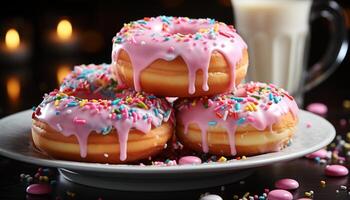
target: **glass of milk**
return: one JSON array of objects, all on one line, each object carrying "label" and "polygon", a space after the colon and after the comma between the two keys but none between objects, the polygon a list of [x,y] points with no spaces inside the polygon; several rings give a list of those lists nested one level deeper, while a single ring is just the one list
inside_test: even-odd
[{"label": "glass of milk", "polygon": [[[333,1],[291,0],[232,0],[236,22],[236,29],[248,44],[249,58],[249,66],[247,80],[252,81],[258,81],[272,83],[284,88],[297,98],[299,103],[302,103],[303,93],[321,82],[327,78],[343,60],[346,54],[348,46],[345,22],[341,9],[337,3]],[[325,54],[319,61],[307,70],[306,63],[308,55],[308,43],[309,39],[310,21],[320,17],[324,17],[330,22],[331,26],[329,30],[319,30],[322,31],[329,31],[331,37]]]}]

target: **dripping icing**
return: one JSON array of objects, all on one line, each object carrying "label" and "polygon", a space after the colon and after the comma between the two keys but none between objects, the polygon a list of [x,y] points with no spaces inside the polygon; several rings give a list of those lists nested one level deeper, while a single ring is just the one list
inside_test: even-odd
[{"label": "dripping icing", "polygon": [[[178,117],[184,126],[184,133],[187,134],[189,125],[191,124],[195,124],[200,128],[201,132],[202,144],[203,152],[208,152],[208,144],[207,140],[208,136],[208,130],[209,126],[222,126],[226,131],[228,135],[230,148],[232,156],[236,154],[235,143],[235,135],[236,129],[240,126],[248,124],[261,131],[268,128],[272,132],[273,132],[272,128],[273,124],[277,123],[281,116],[291,112],[294,119],[296,119],[298,114],[298,106],[292,97],[285,91],[273,85],[264,84],[264,83],[251,82],[246,84],[242,84],[238,86],[237,91],[233,94],[227,94],[215,96],[209,99],[215,103],[211,106],[209,106],[205,103],[208,99],[198,98],[194,100],[186,99],[177,104],[178,110]],[[232,99],[239,99],[241,107],[236,117],[228,117],[225,119],[223,115],[220,114],[220,106],[226,106],[237,102]],[[248,105],[253,101],[252,96],[261,98],[257,103],[255,111],[254,108],[250,109]],[[268,103],[271,102],[269,99],[270,90],[273,91],[274,97],[280,100],[276,100],[276,103]],[[257,95],[258,88],[263,88],[262,91],[266,90],[267,92]],[[269,109],[265,109],[264,105],[269,105]],[[225,112],[230,109],[226,107]],[[242,97],[241,95],[247,95]],[[210,125],[211,122],[215,122]]]},{"label": "dripping icing", "polygon": [[[188,71],[188,94],[195,94],[195,84],[196,72],[200,69],[203,73],[203,79],[202,88],[205,92],[209,90],[208,81],[208,70],[211,56],[214,51],[220,52],[224,56],[230,67],[230,83],[229,88],[235,88],[235,65],[242,59],[243,55],[242,50],[247,48],[247,46],[240,36],[236,32],[234,28],[223,23],[210,19],[191,19],[184,17],[170,17],[161,16],[154,18],[147,18],[126,24],[113,40],[112,61],[117,63],[118,57],[121,50],[124,50],[129,56],[133,69],[133,75],[134,87],[136,91],[141,91],[140,76],[141,72],[157,59],[161,59],[169,61],[173,60],[177,57],[181,57],[187,65]],[[185,33],[176,32],[180,30]],[[193,43],[197,45],[190,45]]]}]

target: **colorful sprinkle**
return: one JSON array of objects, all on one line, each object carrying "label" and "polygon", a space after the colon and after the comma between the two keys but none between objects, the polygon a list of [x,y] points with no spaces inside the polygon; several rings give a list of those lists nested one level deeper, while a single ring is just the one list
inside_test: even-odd
[{"label": "colorful sprinkle", "polygon": [[227,160],[227,158],[223,156],[221,156],[218,160],[217,162],[226,162]]},{"label": "colorful sprinkle", "polygon": [[86,120],[84,119],[80,119],[76,117],[73,119],[73,122],[76,124],[82,125],[86,124]]},{"label": "colorful sprinkle", "polygon": [[217,122],[215,121],[209,121],[208,124],[209,126],[213,126],[217,125]]}]

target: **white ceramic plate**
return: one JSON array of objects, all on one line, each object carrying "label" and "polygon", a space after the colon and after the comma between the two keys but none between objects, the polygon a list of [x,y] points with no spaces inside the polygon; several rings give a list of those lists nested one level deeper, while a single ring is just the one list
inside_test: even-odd
[{"label": "white ceramic plate", "polygon": [[[126,190],[149,191],[181,190],[214,186],[236,181],[248,175],[250,170],[257,167],[298,158],[317,150],[329,144],[335,136],[335,129],[328,121],[314,114],[304,111],[300,111],[299,116],[299,124],[292,145],[279,152],[271,153],[250,157],[245,160],[234,160],[223,163],[213,163],[196,165],[170,166],[165,167],[155,166],[117,165],[113,165],[57,160],[51,158],[39,152],[33,148],[30,136],[31,120],[31,110],[27,110],[4,118],[0,120],[0,154],[13,159],[42,166],[57,167],[65,178],[71,181],[91,186],[113,189]],[[313,125],[307,129],[307,122]]]}]

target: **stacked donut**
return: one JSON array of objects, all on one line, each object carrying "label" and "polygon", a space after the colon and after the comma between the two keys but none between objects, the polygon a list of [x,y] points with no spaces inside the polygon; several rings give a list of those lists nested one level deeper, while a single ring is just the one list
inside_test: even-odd
[{"label": "stacked donut", "polygon": [[[153,18],[146,18],[126,24],[113,39],[112,64],[76,66],[71,74],[66,77],[59,89],[45,95],[43,101],[33,112],[32,136],[35,147],[55,158],[91,162],[114,163],[128,163],[148,158],[159,153],[166,147],[169,140],[175,137],[188,148],[198,152],[229,156],[259,154],[279,150],[288,144],[295,130],[298,108],[293,98],[286,91],[271,84],[254,82],[240,84],[245,77],[248,65],[248,57],[247,46],[232,26],[210,19],[192,19],[184,17],[172,17],[161,16]],[[164,97],[179,97],[172,105]]]}]

